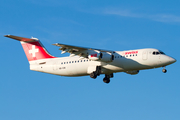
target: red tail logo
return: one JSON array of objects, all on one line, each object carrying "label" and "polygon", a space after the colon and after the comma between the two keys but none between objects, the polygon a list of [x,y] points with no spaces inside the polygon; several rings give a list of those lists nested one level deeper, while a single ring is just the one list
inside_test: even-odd
[{"label": "red tail logo", "polygon": [[40,42],[37,38],[27,38],[11,35],[5,35],[5,37],[7,37],[17,40],[21,42],[23,48],[29,62],[30,61],[42,59],[55,58],[54,56],[50,55]]},{"label": "red tail logo", "polygon": [[35,41],[33,42],[21,42],[23,48],[27,57],[28,61],[38,60],[41,59],[54,58],[56,57],[51,56],[46,50],[43,46],[44,45],[41,45],[40,41]]}]

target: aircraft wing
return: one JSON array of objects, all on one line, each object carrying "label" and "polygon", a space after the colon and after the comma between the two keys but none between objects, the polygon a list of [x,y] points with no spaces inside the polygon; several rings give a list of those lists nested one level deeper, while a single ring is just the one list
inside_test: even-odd
[{"label": "aircraft wing", "polygon": [[112,53],[115,51],[106,50],[91,48],[82,47],[69,45],[57,43],[56,44],[52,44],[54,45],[62,48],[58,49],[62,51],[62,54],[67,52],[71,54],[78,55],[80,56],[85,57],[90,53],[94,51],[103,52],[107,52]]}]

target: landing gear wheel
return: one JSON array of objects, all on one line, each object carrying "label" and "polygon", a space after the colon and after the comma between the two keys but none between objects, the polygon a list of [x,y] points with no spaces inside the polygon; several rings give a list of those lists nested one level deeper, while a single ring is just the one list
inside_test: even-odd
[{"label": "landing gear wheel", "polygon": [[96,79],[97,77],[96,72],[92,72],[90,75],[90,77]]},{"label": "landing gear wheel", "polygon": [[104,77],[103,82],[108,84],[110,81],[110,79],[109,78],[105,78]]},{"label": "landing gear wheel", "polygon": [[165,73],[168,71],[165,69],[163,69],[162,72]]}]

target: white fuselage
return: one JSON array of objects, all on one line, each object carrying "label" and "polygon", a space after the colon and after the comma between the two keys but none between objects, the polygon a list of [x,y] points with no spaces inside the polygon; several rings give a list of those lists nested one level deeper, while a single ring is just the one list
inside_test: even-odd
[{"label": "white fuselage", "polygon": [[100,66],[102,67],[101,72],[103,74],[109,74],[119,72],[124,72],[138,70],[148,69],[166,66],[175,62],[175,59],[172,58],[164,54],[153,54],[153,52],[159,52],[159,50],[155,49],[137,49],[139,50],[121,51],[117,51],[113,54],[115,59],[111,62],[94,61],[87,58],[82,58],[78,56],[70,57],[65,57],[55,58],[45,59],[33,61],[30,62],[30,69],[36,71],[47,73],[64,76],[83,76],[88,75],[93,72],[96,68],[96,66]]},{"label": "white fuselage", "polygon": [[125,72],[128,74],[134,75],[139,73],[139,70],[149,69],[161,67],[164,67],[162,72],[166,73],[168,71],[164,68],[166,66],[176,62],[176,60],[166,55],[162,51],[155,49],[141,49],[125,51],[117,51],[105,50],[93,48],[82,47],[63,44],[59,43],[53,44],[54,45],[60,47],[61,53],[70,53],[70,57],[62,57],[58,58],[51,55],[47,51],[40,41],[36,38],[27,38],[11,35],[4,35],[6,37],[20,41],[27,58],[30,64],[30,69],[36,71],[53,74],[63,76],[83,76],[88,75],[95,80],[100,74],[106,74],[102,81],[105,83],[109,83],[111,78],[115,77],[113,73],[120,72]]}]

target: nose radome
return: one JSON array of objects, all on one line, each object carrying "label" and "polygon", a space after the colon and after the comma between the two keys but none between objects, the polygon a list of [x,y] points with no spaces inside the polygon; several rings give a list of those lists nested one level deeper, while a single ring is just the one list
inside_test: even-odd
[{"label": "nose radome", "polygon": [[170,61],[171,63],[175,63],[176,61],[176,59],[175,59],[171,57],[170,56]]}]

